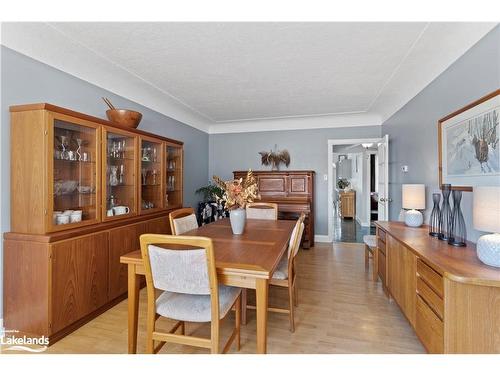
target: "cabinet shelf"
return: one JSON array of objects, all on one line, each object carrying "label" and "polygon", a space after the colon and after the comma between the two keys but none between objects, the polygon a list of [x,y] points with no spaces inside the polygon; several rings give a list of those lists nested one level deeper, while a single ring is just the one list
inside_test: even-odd
[{"label": "cabinet shelf", "polygon": [[59,159],[54,157],[53,161],[63,163],[68,163],[78,165],[94,165],[95,163],[95,161],[91,161],[75,160],[63,159]]}]

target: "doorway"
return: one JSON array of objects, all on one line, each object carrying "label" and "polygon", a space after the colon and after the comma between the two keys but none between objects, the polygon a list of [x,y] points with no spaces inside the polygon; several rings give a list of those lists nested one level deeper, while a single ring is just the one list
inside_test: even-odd
[{"label": "doorway", "polygon": [[388,137],[379,138],[328,140],[328,241],[333,242],[363,242],[363,236],[367,234],[375,234],[374,221],[379,220],[387,220],[386,214],[389,200],[386,194],[388,190],[387,182],[388,178],[387,155]]}]

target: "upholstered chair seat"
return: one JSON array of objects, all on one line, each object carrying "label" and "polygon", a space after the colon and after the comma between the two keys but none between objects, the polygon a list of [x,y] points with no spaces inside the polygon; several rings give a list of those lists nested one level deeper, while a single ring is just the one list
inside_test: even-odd
[{"label": "upholstered chair seat", "polygon": [[285,256],[283,256],[272,276],[273,279],[282,280],[286,280],[288,277],[288,258]]},{"label": "upholstered chair seat", "polygon": [[372,269],[372,280],[377,282],[378,276],[378,262],[377,255],[378,257],[377,250],[377,240],[375,235],[363,235],[363,241],[365,245],[365,268],[368,269],[369,267],[369,260],[371,259],[373,260]]},{"label": "upholstered chair seat", "polygon": [[363,238],[363,242],[368,246],[372,248],[376,247],[376,236],[374,235],[364,235]]},{"label": "upholstered chair seat", "polygon": [[[162,316],[170,319],[191,322],[209,322],[212,320],[211,313],[211,295],[199,295],[179,293],[164,291],[156,301],[156,312]],[[240,293],[240,289],[232,287],[220,285],[218,290],[219,294],[219,319],[223,318],[234,304]]]}]

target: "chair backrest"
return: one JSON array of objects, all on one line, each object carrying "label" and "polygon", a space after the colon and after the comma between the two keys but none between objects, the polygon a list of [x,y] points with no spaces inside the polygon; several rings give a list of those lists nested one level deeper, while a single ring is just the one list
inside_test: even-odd
[{"label": "chair backrest", "polygon": [[141,252],[144,264],[149,305],[154,308],[156,298],[155,289],[179,293],[203,295],[211,295],[211,306],[212,316],[219,316],[219,307],[218,284],[212,240],[206,237],[165,235],[157,234],[142,234],[140,238]]},{"label": "chair backrest", "polygon": [[212,247],[212,240],[201,237],[174,236],[168,235],[146,235],[140,236],[141,244],[141,252],[146,264],[146,268],[149,266],[151,273],[151,280],[154,288],[165,291],[189,294],[197,294],[206,295],[210,294],[210,266],[215,274],[215,266],[213,262],[209,262],[208,249]]},{"label": "chair backrest", "polygon": [[295,257],[299,250],[302,237],[305,225],[304,222],[306,214],[302,213],[299,218],[298,218],[291,235],[288,248],[288,259],[291,260]]},{"label": "chair backrest", "polygon": [[251,219],[278,220],[278,206],[276,203],[260,202],[248,203],[246,207],[246,212],[247,218]]},{"label": "chair backrest", "polygon": [[184,208],[173,211],[169,214],[169,218],[171,229],[172,235],[180,235],[193,229],[198,228],[198,224],[196,216],[193,208],[187,207],[189,208]]}]

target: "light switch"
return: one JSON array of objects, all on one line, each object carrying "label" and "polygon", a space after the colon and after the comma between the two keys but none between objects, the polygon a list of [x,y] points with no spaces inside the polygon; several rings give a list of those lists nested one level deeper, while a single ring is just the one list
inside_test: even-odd
[{"label": "light switch", "polygon": [[326,174],[324,174],[324,181],[327,181],[328,179],[328,175]]}]

